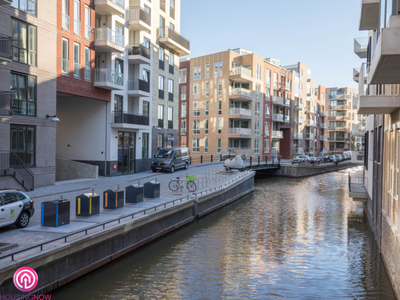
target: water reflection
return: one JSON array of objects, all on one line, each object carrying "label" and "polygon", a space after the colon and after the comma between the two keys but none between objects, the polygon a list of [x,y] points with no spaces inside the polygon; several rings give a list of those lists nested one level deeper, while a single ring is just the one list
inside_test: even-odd
[{"label": "water reflection", "polygon": [[301,179],[263,178],[256,180],[256,192],[196,222],[174,232],[127,256],[53,293],[54,299],[146,299],[150,298],[173,299],[213,299],[222,297],[227,299],[250,298],[342,298],[395,299],[393,292],[373,240],[373,236],[364,222],[361,204],[352,202],[347,196],[347,178],[345,171]]}]

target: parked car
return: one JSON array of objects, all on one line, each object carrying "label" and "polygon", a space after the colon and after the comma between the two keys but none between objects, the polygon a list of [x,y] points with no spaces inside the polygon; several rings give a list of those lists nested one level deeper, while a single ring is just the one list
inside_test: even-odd
[{"label": "parked car", "polygon": [[229,158],[224,161],[224,166],[226,170],[227,171],[229,171],[231,169],[237,169],[243,171],[245,170],[245,165],[241,157],[241,156],[238,155],[232,159],[229,159]]},{"label": "parked car", "polygon": [[336,155],[329,155],[325,157],[327,163],[328,162],[337,162],[337,160],[335,156]]},{"label": "parked car", "polygon": [[300,164],[310,163],[310,158],[306,155],[300,155],[298,156],[292,160],[292,164],[298,163],[299,164]]},{"label": "parked car", "polygon": [[177,169],[181,168],[188,169],[190,162],[190,153],[189,148],[160,148],[153,158],[151,168],[153,172],[157,172],[158,170],[163,171],[168,171],[172,173]]},{"label": "parked car", "polygon": [[34,202],[28,195],[23,192],[16,190],[0,190],[0,227],[14,224],[15,225],[20,228],[26,227],[29,223],[30,219],[33,215],[35,211],[34,206]]},{"label": "parked car", "polygon": [[310,163],[311,164],[320,164],[320,159],[317,157],[309,157]]},{"label": "parked car", "polygon": [[341,155],[336,154],[336,156],[335,154],[336,160],[337,162],[341,162],[342,160],[342,159]]}]

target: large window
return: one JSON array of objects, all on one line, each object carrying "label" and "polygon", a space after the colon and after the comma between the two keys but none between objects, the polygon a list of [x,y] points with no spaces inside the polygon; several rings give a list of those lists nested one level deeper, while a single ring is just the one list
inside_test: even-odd
[{"label": "large window", "polygon": [[12,104],[12,113],[16,115],[21,115],[36,116],[36,77],[25,75],[11,73],[11,88],[12,96],[11,94]]},{"label": "large window", "polygon": [[182,103],[181,106],[181,117],[184,118],[186,117],[186,103]]},{"label": "large window", "polygon": [[181,120],[181,134],[186,134],[186,120]]},{"label": "large window", "polygon": [[64,75],[68,75],[69,69],[68,51],[68,48],[69,42],[67,39],[63,38],[62,39],[62,74]]},{"label": "large window", "polygon": [[193,80],[200,80],[201,78],[201,66],[194,66],[193,69]]},{"label": "large window", "polygon": [[204,152],[207,153],[208,153],[208,138],[206,138],[208,137],[204,138]]},{"label": "large window", "polygon": [[257,139],[255,140],[254,141],[254,152],[255,154],[259,154],[259,140]]},{"label": "large window", "polygon": [[11,125],[11,135],[10,133],[11,141],[11,150],[15,152],[17,155],[26,165],[31,166],[35,165],[35,139],[36,141],[35,132],[35,127],[31,126]]},{"label": "large window", "polygon": [[80,78],[80,45],[78,43],[74,43],[74,77],[76,78]]},{"label": "large window", "polygon": [[78,35],[80,35],[80,1],[78,0],[74,0],[74,33]]},{"label": "large window", "polygon": [[142,133],[142,158],[148,158],[149,142],[149,133]]},{"label": "large window", "polygon": [[204,133],[207,134],[208,134],[209,131],[208,120],[205,120],[204,123]]},{"label": "large window", "polygon": [[200,120],[194,120],[193,123],[193,134],[200,134]]},{"label": "large window", "polygon": [[69,1],[67,0],[62,0],[62,27],[66,29],[69,29]]},{"label": "large window", "polygon": [[12,19],[12,44],[13,60],[35,66],[37,65],[37,55],[36,51],[37,47],[37,32],[36,27],[23,22],[18,20]]},{"label": "large window", "polygon": [[179,72],[179,83],[186,83],[187,81],[187,69],[180,69]]},{"label": "large window", "polygon": [[192,152],[199,152],[200,150],[200,139],[198,138],[193,138],[192,141]]},{"label": "large window", "polygon": [[90,40],[91,36],[91,28],[90,23],[91,17],[90,19],[91,12],[90,7],[87,5],[85,5],[85,38]]},{"label": "large window", "polygon": [[223,72],[223,62],[217,62],[215,63],[214,64],[214,77],[217,77],[222,76]]},{"label": "large window", "polygon": [[162,105],[158,105],[158,118],[159,120],[163,120],[164,118],[164,106]]},{"label": "large window", "polygon": [[221,134],[222,132],[222,119],[218,119],[217,124],[217,134]]},{"label": "large window", "polygon": [[84,78],[86,81],[90,81],[91,79],[90,59],[90,49],[87,47],[85,47],[85,65],[84,74]]},{"label": "large window", "polygon": [[11,4],[12,6],[29,14],[37,16],[36,15],[36,0],[13,0]]},{"label": "large window", "polygon": [[174,81],[172,79],[168,79],[168,99],[169,101],[173,101],[174,87]]},{"label": "large window", "polygon": [[181,100],[186,100],[187,98],[186,96],[187,92],[187,88],[186,86],[182,86],[181,89]]}]

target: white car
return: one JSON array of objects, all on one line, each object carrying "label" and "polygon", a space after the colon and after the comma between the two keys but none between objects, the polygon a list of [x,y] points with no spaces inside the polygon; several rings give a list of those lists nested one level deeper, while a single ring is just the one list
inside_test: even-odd
[{"label": "white car", "polygon": [[20,191],[14,190],[0,190],[0,227],[15,224],[17,227],[22,228],[26,227],[29,223],[30,218],[32,217],[35,211],[34,206],[34,202],[30,199],[28,195]]},{"label": "white car", "polygon": [[231,169],[237,169],[242,171],[245,169],[245,165],[242,159],[239,155],[236,155],[236,157],[232,159],[228,159],[224,161],[224,166],[227,171],[228,171]]}]

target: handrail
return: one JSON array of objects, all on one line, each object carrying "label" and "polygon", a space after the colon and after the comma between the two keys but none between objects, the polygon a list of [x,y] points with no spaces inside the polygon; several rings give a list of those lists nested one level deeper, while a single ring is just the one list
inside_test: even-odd
[{"label": "handrail", "polygon": [[[8,169],[14,169],[14,173],[13,175],[14,177],[26,190],[31,191],[34,189],[34,174],[29,168],[18,156],[14,151],[10,150],[0,150],[0,154],[6,154],[7,156],[5,163],[6,167],[4,168],[0,168],[1,169],[5,171]],[[24,172],[20,170],[17,169],[17,170],[12,167],[15,165],[10,164],[10,155],[16,162],[16,166],[25,171],[25,175]]]}]

